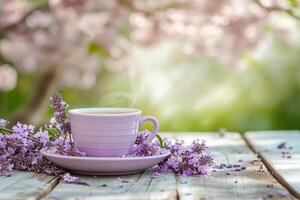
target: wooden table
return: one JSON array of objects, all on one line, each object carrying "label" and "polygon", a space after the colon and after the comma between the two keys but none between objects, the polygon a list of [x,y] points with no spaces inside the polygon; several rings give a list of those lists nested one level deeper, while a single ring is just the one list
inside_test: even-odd
[{"label": "wooden table", "polygon": [[[206,140],[208,145],[213,153],[216,164],[223,163],[227,164],[239,162],[246,166],[246,170],[238,171],[233,171],[231,168],[219,169],[207,177],[191,176],[193,177],[182,177],[176,176],[172,173],[165,173],[158,177],[153,176],[149,170],[139,174],[123,176],[81,176],[82,179],[89,183],[89,186],[68,184],[61,182],[58,178],[45,175],[26,172],[14,171],[12,177],[0,177],[0,199],[6,200],[27,199],[94,199],[191,199],[218,199],[222,200],[227,199],[300,199],[300,131],[264,131],[262,132],[251,132],[245,133],[243,137],[237,133],[227,133],[223,134],[213,133],[165,133],[174,135],[172,137],[184,139],[188,141],[197,138]],[[286,142],[286,149],[278,149],[277,147],[281,142]],[[263,160],[257,158],[258,154]]]}]

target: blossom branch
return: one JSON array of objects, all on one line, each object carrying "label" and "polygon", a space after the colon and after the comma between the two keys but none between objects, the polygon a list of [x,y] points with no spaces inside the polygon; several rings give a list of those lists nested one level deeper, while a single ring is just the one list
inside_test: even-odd
[{"label": "blossom branch", "polygon": [[264,5],[260,0],[254,0],[255,3],[261,8],[269,12],[275,11],[284,12],[285,12],[292,17],[298,20],[300,20],[300,16],[296,15],[293,11],[292,9],[286,9],[281,7],[277,5],[269,6]]},{"label": "blossom branch", "polygon": [[37,11],[42,10],[44,10],[48,8],[49,7],[48,4],[45,4],[35,7],[29,11],[25,14],[24,14],[22,18],[21,18],[17,21],[4,27],[0,27],[0,35],[2,35],[14,29],[19,25],[25,22],[27,18],[31,16],[31,15]]}]

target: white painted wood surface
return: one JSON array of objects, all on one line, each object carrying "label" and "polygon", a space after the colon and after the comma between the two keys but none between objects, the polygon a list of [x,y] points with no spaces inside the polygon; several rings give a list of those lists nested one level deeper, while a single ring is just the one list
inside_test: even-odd
[{"label": "white painted wood surface", "polygon": [[[272,172],[277,179],[285,186],[291,190],[299,199],[300,197],[300,131],[259,131],[257,132],[249,132],[245,134],[245,137],[254,150],[260,154],[267,166]],[[284,142],[285,144],[285,148],[278,148],[278,145]]]},{"label": "white painted wood surface", "polygon": [[52,190],[56,186],[58,179],[54,177],[49,176],[42,174],[38,174],[30,172],[14,171],[10,177],[0,177],[0,200],[23,200],[27,199],[34,200],[40,198]]},{"label": "white painted wood surface", "polygon": [[96,177],[80,176],[82,180],[86,181],[90,186],[68,184],[60,182],[54,189],[54,190],[45,197],[45,199],[58,200],[85,199],[85,200],[94,199],[142,199],[164,199],[169,200],[176,199],[176,181],[175,177],[173,173],[166,173],[158,177],[154,177],[151,172],[147,171],[140,174],[123,176],[102,176]]},{"label": "white painted wood surface", "polygon": [[247,170],[235,171],[231,168],[226,168],[213,172],[207,177],[201,177],[197,176],[189,177],[180,177],[176,176],[172,173],[164,173],[160,177],[156,177],[149,171],[134,175],[120,176],[80,176],[82,180],[87,182],[89,186],[81,185],[67,184],[60,181],[55,177],[27,172],[14,171],[11,177],[0,177],[0,200],[31,199],[71,200],[117,199],[213,199],[276,199],[296,199],[281,184],[297,191],[297,181],[300,180],[298,167],[300,166],[297,161],[300,150],[298,145],[299,140],[298,136],[300,132],[295,132],[288,135],[284,136],[288,147],[293,146],[294,148],[291,154],[296,161],[290,159],[287,163],[284,159],[284,166],[278,156],[278,152],[276,146],[282,141],[281,134],[272,136],[271,139],[264,137],[262,133],[259,137],[253,133],[248,133],[246,136],[249,141],[251,136],[252,144],[264,157],[272,167],[275,174],[279,174],[284,178],[278,179],[280,183],[273,177],[254,153],[250,150],[241,136],[236,133],[225,133],[222,137],[218,134],[214,133],[176,133],[175,137],[191,142],[192,140],[197,138],[206,140],[208,145],[214,156],[215,162],[217,165],[221,163],[230,164],[238,163],[245,166]]},{"label": "white painted wood surface", "polygon": [[[237,163],[245,166],[247,170],[235,171],[231,168],[227,168],[211,172],[211,175],[207,177],[178,177],[178,183],[177,183],[179,199],[218,199],[223,200],[244,199],[242,200],[251,199],[294,199],[285,188],[281,186],[267,170],[261,161],[257,160],[257,156],[248,148],[245,142],[238,133],[227,133],[222,137],[218,134],[197,134],[183,133],[177,135],[177,138],[183,139],[190,142],[194,139],[199,138],[207,141],[208,146],[214,155],[215,163],[218,164],[223,163],[227,165],[232,163],[232,165]],[[242,160],[242,163],[237,161]]]}]

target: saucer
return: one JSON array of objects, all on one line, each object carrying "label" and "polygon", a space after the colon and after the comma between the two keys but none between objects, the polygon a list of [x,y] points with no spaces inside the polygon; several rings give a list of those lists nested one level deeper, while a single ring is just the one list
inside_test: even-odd
[{"label": "saucer", "polygon": [[77,174],[92,175],[118,175],[131,174],[138,173],[146,169],[154,166],[166,158],[170,153],[170,151],[164,149],[160,149],[159,154],[154,156],[126,157],[86,157],[68,156],[56,154],[45,150],[41,150],[41,154],[56,165],[69,170],[70,171]]}]

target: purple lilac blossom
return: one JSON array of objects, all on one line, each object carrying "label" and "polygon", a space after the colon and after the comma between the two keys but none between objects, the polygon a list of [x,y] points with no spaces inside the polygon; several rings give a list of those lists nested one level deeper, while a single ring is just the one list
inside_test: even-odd
[{"label": "purple lilac blossom", "polygon": [[36,128],[32,125],[22,124],[19,122],[17,124],[12,127],[12,129],[14,132],[15,136],[21,138],[19,139],[24,138],[25,138],[31,134],[33,134],[34,128]]},{"label": "purple lilac blossom", "polygon": [[210,167],[213,163],[212,155],[208,150],[206,145],[204,141],[194,140],[192,144],[188,145],[187,146],[183,140],[177,140],[174,142],[164,139],[164,145],[167,149],[171,151],[171,155],[167,159],[167,160],[159,164],[159,166],[162,170],[169,169],[179,175],[187,176],[192,175],[207,175]]},{"label": "purple lilac blossom", "polygon": [[160,149],[159,143],[148,142],[146,139],[150,135],[150,131],[146,130],[144,131],[139,133],[135,142],[135,145],[140,145],[141,147],[136,151],[132,153],[132,155],[137,156],[152,156],[158,154],[158,153]]},{"label": "purple lilac blossom", "polygon": [[277,149],[286,149],[286,142],[281,142],[283,143],[278,144]]},{"label": "purple lilac blossom", "polygon": [[[0,175],[8,176],[13,169],[16,169],[52,175],[60,175],[65,182],[79,184],[87,184],[76,177],[72,176],[49,161],[43,158],[39,151],[45,149],[62,155],[75,156],[85,156],[87,155],[72,145],[71,138],[71,132],[66,111],[68,106],[63,100],[61,95],[57,94],[51,97],[52,107],[54,110],[54,116],[46,126],[36,131],[34,126],[25,124],[18,123],[12,127],[9,134],[0,131]],[[163,138],[163,147],[171,152],[171,155],[155,167],[155,174],[159,174],[166,171],[171,170],[176,174],[185,176],[192,175],[207,175],[209,169],[212,165],[213,161],[212,156],[207,147],[204,141],[195,140],[192,144],[186,145],[183,140],[172,141],[167,138]],[[151,133],[147,130],[138,134],[135,144],[142,146],[130,156],[152,156],[161,153],[160,141],[147,142],[147,138]],[[49,135],[49,128],[57,130],[61,134],[57,136]],[[1,118],[0,125],[4,127],[8,122]]]},{"label": "purple lilac blossom", "polygon": [[1,119],[0,117],[0,126],[2,127],[6,127],[6,126],[8,123],[8,121],[4,119]]},{"label": "purple lilac blossom", "polygon": [[86,153],[82,152],[77,148],[72,146],[69,140],[64,138],[65,137],[60,137],[56,139],[51,143],[51,149],[49,149],[51,152],[60,154],[61,155],[78,156],[86,156]]},{"label": "purple lilac blossom", "polygon": [[[208,150],[206,145],[204,141],[194,140],[192,144],[188,145],[187,146],[183,140],[177,140],[173,142],[167,138],[163,138],[163,146],[171,152],[171,155],[157,166],[156,167],[156,172],[161,173],[170,170],[179,175],[187,176],[192,175],[207,175],[209,169],[212,165],[213,161],[211,153]],[[158,154],[160,149],[160,145],[158,141],[152,142],[147,142],[146,140],[150,132],[147,130],[143,132],[140,132],[138,136],[136,141],[136,145],[144,144],[141,148],[134,153],[139,156],[149,156]]]},{"label": "purple lilac blossom", "polygon": [[54,112],[54,116],[55,117],[51,118],[49,126],[52,128],[57,128],[61,134],[61,135],[66,134],[70,134],[71,132],[70,124],[68,121],[68,119],[66,111],[68,107],[68,103],[67,105],[63,100],[62,96],[58,93],[56,93],[56,94],[50,97],[50,99],[52,103],[51,107],[53,108]]},{"label": "purple lilac blossom", "polygon": [[62,176],[62,180],[66,183],[76,184],[83,185],[88,185],[88,183],[87,183],[79,178],[80,177],[73,176],[69,174],[71,173],[66,173]]},{"label": "purple lilac blossom", "polygon": [[46,146],[46,145],[50,138],[49,135],[48,131],[39,130],[35,135],[35,136],[39,141],[42,146]]},{"label": "purple lilac blossom", "polygon": [[[45,137],[38,137],[42,134],[39,132],[35,132],[33,126],[19,123],[12,128],[13,133],[9,134],[0,134],[0,175],[7,175],[13,170],[11,169],[16,169],[36,172],[39,173],[44,173],[54,175],[58,174],[61,170],[57,167],[46,160],[42,158],[41,153],[40,155],[39,150],[46,147]],[[42,135],[46,135],[45,131]]]},{"label": "purple lilac blossom", "polygon": [[[63,173],[64,171],[47,160],[43,158],[39,151],[42,149],[48,149],[50,148],[57,153],[65,155],[69,155],[84,156],[85,154],[81,152],[76,148],[71,146],[67,133],[64,134],[55,138],[51,138],[47,129],[41,128],[37,131],[33,125],[22,124],[18,122],[17,124],[13,126],[9,133],[0,130],[0,175],[6,176],[10,175],[11,171],[14,169],[37,172],[38,173],[45,173],[49,175],[58,175]],[[53,107],[56,118],[62,119],[62,115],[67,120],[67,115],[62,113],[66,111],[67,104],[58,96],[52,98]],[[59,121],[62,123],[58,127],[62,128],[67,131],[66,120],[64,121]],[[1,118],[1,126],[5,126],[8,122]]]}]

